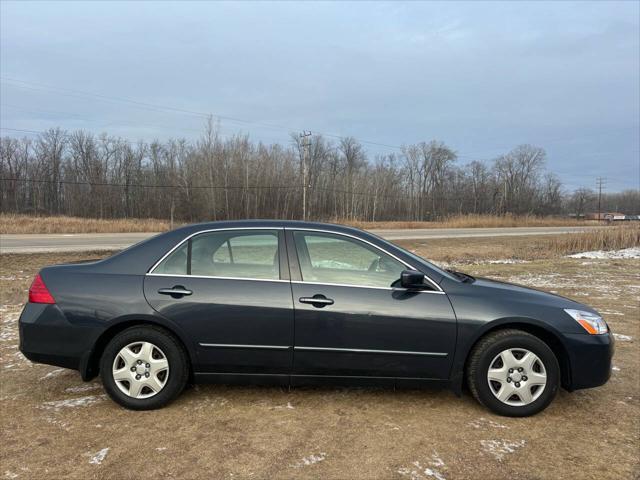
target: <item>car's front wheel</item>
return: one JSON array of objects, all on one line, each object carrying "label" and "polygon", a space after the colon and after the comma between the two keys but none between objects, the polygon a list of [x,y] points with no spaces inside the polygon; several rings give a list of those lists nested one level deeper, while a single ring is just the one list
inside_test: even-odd
[{"label": "car's front wheel", "polygon": [[115,336],[107,345],[101,358],[100,373],[105,390],[113,400],[127,408],[137,410],[148,410],[162,407],[178,396],[185,386],[189,375],[187,355],[182,347],[174,337],[162,329],[150,326],[137,326],[126,329]]},{"label": "car's front wheel", "polygon": [[467,382],[472,393],[479,402],[498,414],[506,416],[521,417],[535,414],[546,408],[557,394],[560,382],[560,370],[557,358],[547,344],[537,337],[521,330],[505,329],[490,334],[480,340],[474,348],[470,356],[467,368]]}]

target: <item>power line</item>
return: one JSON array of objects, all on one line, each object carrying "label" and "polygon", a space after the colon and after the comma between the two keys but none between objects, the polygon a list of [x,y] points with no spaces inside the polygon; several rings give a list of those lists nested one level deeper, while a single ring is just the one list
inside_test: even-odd
[{"label": "power line", "polygon": [[[15,182],[45,184],[67,185],[101,187],[130,188],[165,189],[218,190],[293,190],[303,188],[299,185],[278,185],[272,186],[242,185],[223,185],[199,186],[168,184],[117,183],[63,180],[38,179],[28,178],[0,178],[0,182]],[[307,188],[321,192],[327,192],[367,197],[373,197],[381,199],[406,199],[405,195],[373,194],[369,192],[347,190],[323,187],[315,187],[308,184]]]},{"label": "power line", "polygon": [[[113,120],[109,123],[98,127],[103,129],[115,125],[119,127],[129,124],[133,124],[137,127],[144,127],[167,130],[174,131],[195,132],[202,133],[202,129],[182,127],[173,127],[165,125],[159,125],[119,120]],[[87,120],[82,115],[70,112],[43,110],[32,109],[27,107],[4,103],[0,103],[0,107],[7,107],[31,113],[38,113],[58,115],[65,115],[82,121]],[[260,141],[270,140],[269,141],[277,142],[281,139],[276,139],[272,137],[261,136],[256,139]],[[217,132],[218,135],[224,138],[231,138],[238,133],[232,135],[227,133]],[[15,130],[17,129],[5,128],[1,128],[7,130]],[[40,132],[30,131],[27,133],[38,133]]]},{"label": "power line", "polygon": [[[40,83],[26,81],[4,76],[0,76],[0,80],[4,83],[19,85],[13,85],[23,88],[29,88],[33,90],[48,90],[67,95],[94,98],[106,101],[125,103],[148,109],[157,110],[163,110],[171,112],[197,116],[205,118],[214,117],[218,119],[223,120],[285,131],[289,133],[293,131],[298,131],[301,129],[293,127],[249,120],[223,115],[196,111],[164,105],[138,101],[126,98],[116,97],[88,92],[57,87]],[[398,150],[402,150],[402,146],[388,144],[362,139],[357,139],[360,143],[394,149]],[[314,134],[324,136],[329,138],[344,139],[350,137],[348,136],[318,131],[313,131]]]},{"label": "power line", "polygon": [[227,189],[231,190],[254,189],[295,189],[300,187],[294,185],[278,186],[256,186],[252,185],[232,186],[217,185],[203,186],[180,185],[172,184],[151,184],[129,183],[94,182],[88,181],[56,180],[25,178],[0,178],[0,181],[33,183],[54,184],[84,185],[91,186],[117,187],[120,188],[148,188],[169,189],[176,188],[199,189],[209,189],[222,190]]},{"label": "power line", "polygon": [[[144,102],[132,99],[58,87],[37,82],[32,82],[4,76],[0,76],[1,82],[22,88],[40,91],[52,91],[60,94],[83,98],[92,98],[112,102],[126,103],[141,108],[190,115],[205,118],[214,117],[218,119],[243,124],[285,131],[289,133],[302,130],[299,128],[250,120],[224,115],[203,112],[154,103]],[[604,135],[614,134],[622,130],[633,129],[638,127],[626,127],[618,129],[583,136],[558,138],[541,142],[545,144],[561,143],[582,138],[591,138]],[[471,158],[476,159],[486,153],[507,150],[512,147],[498,147],[488,150],[456,153],[457,158]],[[401,151],[405,150],[403,146],[362,139],[354,137],[359,143]],[[312,130],[312,134],[342,140],[351,136]],[[165,127],[151,126],[155,128],[163,128]],[[597,155],[603,155],[608,154],[605,152]]]}]

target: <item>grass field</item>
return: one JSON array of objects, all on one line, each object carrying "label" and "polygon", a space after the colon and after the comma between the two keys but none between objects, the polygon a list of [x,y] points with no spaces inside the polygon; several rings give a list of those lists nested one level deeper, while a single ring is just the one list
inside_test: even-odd
[{"label": "grass field", "polygon": [[425,258],[442,261],[446,263],[475,263],[485,260],[494,260],[498,258],[503,260],[516,261],[536,260],[557,258],[574,253],[598,250],[614,250],[635,247],[640,247],[640,225],[626,225],[582,233],[545,236],[547,235],[511,237],[459,238],[452,238],[444,240],[403,240],[394,242]]},{"label": "grass field", "polygon": [[450,263],[469,273],[541,288],[590,304],[603,314],[617,337],[613,376],[605,386],[595,389],[560,394],[546,411],[532,418],[514,419],[495,416],[480,406],[466,392],[461,399],[446,390],[393,390],[325,387],[288,389],[263,387],[199,386],[188,389],[178,400],[163,410],[150,412],[127,412],[106,398],[98,380],[83,384],[77,372],[31,363],[17,351],[17,319],[33,275],[45,264],[100,257],[103,253],[3,255],[0,276],[0,478],[126,479],[131,478],[301,478],[496,479],[618,479],[637,478],[640,462],[637,446],[640,441],[640,348],[640,259],[567,259],[544,247],[553,238],[513,238],[432,240],[427,243],[401,242],[408,248],[440,262]]},{"label": "grass field", "polygon": [[[168,220],[143,218],[115,219],[96,219],[62,216],[38,216],[7,214],[0,214],[0,234],[62,233],[122,233],[145,232],[160,232],[169,230],[172,226]],[[333,218],[332,222],[368,229],[444,228],[505,227],[573,226],[598,225],[599,222],[574,220],[566,218],[506,215],[502,216],[484,215],[463,215],[436,222],[408,222],[404,221],[390,222],[364,222]],[[174,228],[181,224],[175,223]]]}]

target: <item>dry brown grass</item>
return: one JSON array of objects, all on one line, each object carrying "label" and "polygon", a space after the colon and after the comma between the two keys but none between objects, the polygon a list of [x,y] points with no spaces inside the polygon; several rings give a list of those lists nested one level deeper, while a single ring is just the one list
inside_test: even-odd
[{"label": "dry brown grass", "polygon": [[23,234],[66,233],[123,233],[146,232],[158,232],[170,230],[170,224],[167,220],[134,218],[124,219],[98,219],[63,216],[51,216],[43,217],[26,215],[6,214],[0,214],[0,234]]},{"label": "dry brown grass", "polygon": [[417,240],[404,240],[393,242],[423,257],[439,263],[452,264],[474,264],[494,260],[533,261],[545,259],[558,259],[574,253],[597,250],[614,250],[640,246],[640,225],[627,225],[582,233],[553,235],[485,237],[477,238],[460,238]]},{"label": "dry brown grass", "polygon": [[[465,392],[460,399],[446,389],[407,390],[325,387],[291,389],[274,387],[203,385],[188,389],[173,403],[163,410],[144,412],[125,411],[106,397],[98,379],[84,384],[77,372],[29,362],[19,353],[17,321],[31,278],[44,264],[93,258],[95,254],[68,254],[5,255],[0,263],[0,295],[13,288],[13,295],[0,300],[0,477],[23,479],[117,479],[134,478],[200,479],[223,478],[334,479],[357,478],[434,478],[433,472],[446,479],[513,479],[596,480],[637,478],[640,465],[637,449],[640,438],[640,385],[636,377],[640,367],[637,260],[601,260],[584,265],[582,261],[571,259],[546,259],[522,265],[485,264],[469,266],[469,273],[553,291],[589,304],[604,314],[612,330],[626,338],[617,342],[611,380],[602,387],[570,393],[562,390],[549,408],[537,416],[521,419],[494,416]],[[490,247],[492,239],[454,239],[471,252]],[[108,448],[101,464],[92,459],[98,452]],[[440,240],[437,245],[444,251],[449,240]]]},{"label": "dry brown grass", "polygon": [[494,215],[479,215],[469,214],[463,215],[453,216],[441,221],[425,222],[398,221],[384,222],[372,222],[356,221],[336,219],[334,223],[344,224],[365,229],[410,229],[417,228],[488,228],[511,227],[533,227],[556,226],[574,226],[597,225],[597,222],[557,217],[542,217],[525,215],[525,216],[506,215],[502,216]]},{"label": "dry brown grass", "polygon": [[563,255],[576,253],[580,252],[601,250],[608,251],[640,246],[640,225],[626,225],[603,229],[599,229],[583,233],[567,234],[551,238],[547,243],[547,249],[557,254]]},{"label": "dry brown grass", "polygon": [[[160,232],[169,230],[171,226],[169,221],[160,219],[141,219],[137,218],[119,219],[99,219],[63,216],[39,216],[8,214],[0,214],[0,234],[65,233],[123,233],[146,232]],[[577,220],[557,217],[473,215],[461,215],[452,217],[442,221],[430,222],[393,221],[379,222],[354,221],[342,219],[332,219],[333,223],[343,224],[365,229],[404,229],[427,228],[474,228],[507,227],[521,227],[597,225],[597,222]],[[174,228],[182,224],[175,222]]]}]

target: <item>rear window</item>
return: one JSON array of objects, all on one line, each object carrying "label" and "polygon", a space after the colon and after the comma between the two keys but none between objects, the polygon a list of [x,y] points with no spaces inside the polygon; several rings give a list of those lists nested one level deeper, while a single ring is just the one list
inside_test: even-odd
[{"label": "rear window", "polygon": [[256,279],[280,279],[279,263],[278,230],[255,230],[253,231],[222,231],[199,234],[190,239],[164,259],[152,273],[167,274]]}]

